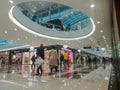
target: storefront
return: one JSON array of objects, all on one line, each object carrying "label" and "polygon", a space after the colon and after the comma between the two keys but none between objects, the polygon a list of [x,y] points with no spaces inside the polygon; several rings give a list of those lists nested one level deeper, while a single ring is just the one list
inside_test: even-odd
[{"label": "storefront", "polygon": [[18,50],[11,50],[10,53],[9,57],[10,55],[9,60],[10,64],[19,64],[17,65],[25,64],[29,64],[29,49],[20,49]]},{"label": "storefront", "polygon": [[8,64],[9,58],[9,52],[5,51],[6,52],[0,52],[0,59],[1,61],[0,60],[1,64]]}]

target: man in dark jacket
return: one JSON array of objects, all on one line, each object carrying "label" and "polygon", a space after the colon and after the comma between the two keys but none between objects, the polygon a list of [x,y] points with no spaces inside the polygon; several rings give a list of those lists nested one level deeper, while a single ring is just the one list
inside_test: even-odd
[{"label": "man in dark jacket", "polygon": [[37,56],[40,56],[43,60],[44,58],[44,45],[42,44],[41,43],[40,47],[37,48],[37,53],[36,51]]},{"label": "man in dark jacket", "polygon": [[[40,47],[37,48],[37,53],[36,51],[37,57],[40,56],[44,61],[44,45],[42,44],[41,43]],[[40,69],[41,71],[41,76],[43,72],[42,65],[40,65],[37,69],[37,75],[39,75],[40,74],[39,71]]]}]

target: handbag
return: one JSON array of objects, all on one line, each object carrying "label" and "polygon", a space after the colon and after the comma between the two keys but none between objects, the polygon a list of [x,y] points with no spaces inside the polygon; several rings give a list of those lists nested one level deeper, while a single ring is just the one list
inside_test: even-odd
[{"label": "handbag", "polygon": [[36,64],[39,66],[43,64],[44,62],[44,61],[41,57],[37,57],[39,58],[36,58]]}]

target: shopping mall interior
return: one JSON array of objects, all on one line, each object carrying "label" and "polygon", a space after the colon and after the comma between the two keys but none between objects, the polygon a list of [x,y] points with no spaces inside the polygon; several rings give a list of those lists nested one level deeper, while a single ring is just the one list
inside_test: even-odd
[{"label": "shopping mall interior", "polygon": [[0,17],[0,90],[47,90],[120,90],[120,28],[120,16],[119,9],[120,1],[118,0],[64,0],[1,0],[0,7],[1,14]]}]

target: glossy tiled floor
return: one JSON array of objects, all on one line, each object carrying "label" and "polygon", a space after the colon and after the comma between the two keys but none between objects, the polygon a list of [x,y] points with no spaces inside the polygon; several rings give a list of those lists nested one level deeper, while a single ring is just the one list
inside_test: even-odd
[{"label": "glossy tiled floor", "polygon": [[[64,73],[66,72],[59,72],[55,74],[52,75],[44,74],[44,76],[37,76],[29,72],[30,66],[23,66],[17,67],[13,66],[11,70],[10,68],[10,72],[4,68],[8,68],[8,66],[7,66],[3,68],[2,66],[0,73],[0,90],[107,90],[108,86],[110,73],[112,65],[108,65],[107,64],[106,69],[104,69],[101,67],[99,67],[96,69],[91,70],[87,69],[87,66],[79,68],[79,67],[74,70],[80,70],[80,73],[74,74],[73,73],[69,76],[68,76],[69,74]],[[84,68],[87,71],[89,71],[89,73],[83,73]]]}]

